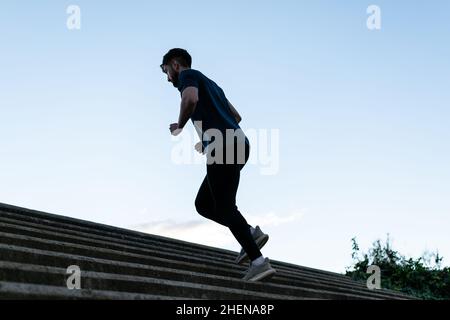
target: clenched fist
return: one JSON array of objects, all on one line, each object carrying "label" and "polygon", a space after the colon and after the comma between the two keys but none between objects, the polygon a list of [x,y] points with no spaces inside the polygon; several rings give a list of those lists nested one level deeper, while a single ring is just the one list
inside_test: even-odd
[{"label": "clenched fist", "polygon": [[172,135],[175,136],[179,135],[181,133],[182,129],[181,127],[180,129],[178,123],[172,123],[169,128]]}]

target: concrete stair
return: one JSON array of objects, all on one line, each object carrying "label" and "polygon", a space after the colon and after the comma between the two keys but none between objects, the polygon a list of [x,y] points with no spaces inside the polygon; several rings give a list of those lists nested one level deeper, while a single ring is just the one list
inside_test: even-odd
[{"label": "concrete stair", "polygon": [[[248,266],[239,266],[233,263],[237,252],[197,244],[56,215],[0,203],[0,299],[153,299],[201,299],[228,300],[279,299],[283,300],[302,299],[412,299],[407,295],[388,290],[368,290],[364,283],[356,282],[343,275],[272,260],[272,265],[278,273],[268,281],[254,283],[241,280]],[[69,276],[66,271],[70,265],[78,265],[81,270],[81,290],[68,290],[66,283]]]}]

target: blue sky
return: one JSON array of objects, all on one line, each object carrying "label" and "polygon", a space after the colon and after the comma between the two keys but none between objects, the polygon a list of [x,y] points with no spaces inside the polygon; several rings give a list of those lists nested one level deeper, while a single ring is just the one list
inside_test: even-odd
[{"label": "blue sky", "polygon": [[[420,256],[424,250],[439,250],[449,266],[450,162],[449,142],[450,60],[448,1],[411,2],[407,1],[355,1],[132,1],[2,1],[0,13],[0,115],[0,202],[16,205],[237,250],[239,246],[228,231],[207,221],[195,212],[194,199],[205,173],[204,165],[176,165],[170,159],[173,142],[167,127],[178,119],[179,95],[158,68],[163,54],[173,47],[187,48],[193,57],[193,66],[217,82],[243,116],[242,129],[278,129],[280,133],[278,174],[262,176],[259,163],[247,165],[242,174],[237,205],[251,223],[260,225],[272,238],[262,252],[268,257],[308,266],[342,272],[351,262],[351,238],[356,236],[363,248],[390,232],[395,247],[405,254]],[[367,8],[372,3],[381,7],[381,30],[371,31],[366,28]],[[67,30],[68,5],[78,5],[81,10],[81,30]],[[194,131],[189,123],[185,135]]]}]

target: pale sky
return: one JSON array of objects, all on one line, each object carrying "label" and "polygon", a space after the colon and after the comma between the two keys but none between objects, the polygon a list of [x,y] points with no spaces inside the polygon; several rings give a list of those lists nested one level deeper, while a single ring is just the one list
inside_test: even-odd
[{"label": "pale sky", "polygon": [[[450,195],[449,109],[450,55],[450,3],[446,0],[422,2],[398,1],[170,1],[47,1],[1,1],[0,3],[0,115],[0,202],[225,248],[238,251],[240,247],[227,229],[208,221],[195,212],[194,199],[205,173],[204,164],[176,165],[171,156],[175,144],[167,127],[178,119],[179,95],[159,69],[162,57],[171,47],[183,47],[193,55],[193,66],[218,83],[243,117],[241,125],[244,131],[279,131],[279,162],[276,174],[264,175],[262,161],[250,162],[242,172],[237,205],[249,222],[260,225],[272,237],[262,252],[270,258],[342,273],[351,262],[351,238],[356,236],[363,251],[374,241],[390,234],[395,248],[405,255],[420,256],[424,250],[439,250],[445,265],[450,265],[450,237],[449,233]],[[381,30],[369,30],[366,25],[368,5],[377,4],[381,10]],[[68,30],[66,8],[77,4],[81,11],[81,30]],[[194,130],[190,122],[182,135],[194,137]],[[259,140],[250,139],[255,151]]]}]

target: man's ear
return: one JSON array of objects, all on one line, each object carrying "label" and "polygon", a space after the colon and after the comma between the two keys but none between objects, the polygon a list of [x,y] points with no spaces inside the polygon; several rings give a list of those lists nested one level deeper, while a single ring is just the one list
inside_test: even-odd
[{"label": "man's ear", "polygon": [[173,60],[172,63],[172,68],[177,72],[179,71],[180,65],[178,62],[179,61]]}]

